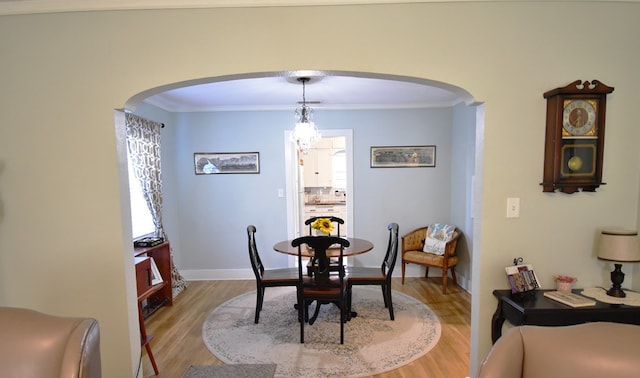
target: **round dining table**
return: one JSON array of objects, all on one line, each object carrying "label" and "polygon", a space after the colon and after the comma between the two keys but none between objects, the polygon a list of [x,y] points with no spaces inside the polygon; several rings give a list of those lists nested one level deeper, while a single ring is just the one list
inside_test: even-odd
[{"label": "round dining table", "polygon": [[[343,257],[351,256],[361,254],[369,251],[373,249],[373,244],[367,240],[358,238],[346,237],[345,239],[349,241],[350,245],[343,250]],[[292,247],[292,240],[286,240],[276,243],[273,247],[275,251],[295,256],[298,256],[298,247]],[[308,248],[306,244],[301,245],[302,251],[302,256],[307,257],[313,257],[313,250]],[[339,257],[340,252],[339,248],[330,248],[327,251],[327,257]]]},{"label": "round dining table", "polygon": [[[363,239],[349,237],[345,237],[350,243],[349,247],[344,248],[343,253],[343,257],[358,255],[369,251],[373,249],[373,245],[370,241]],[[277,243],[273,247],[275,251],[295,256],[298,256],[298,247],[292,247],[292,240],[285,240]],[[302,244],[300,247],[302,252],[302,256],[310,258],[314,256],[313,250],[308,248],[307,244]],[[333,248],[327,248],[327,257],[339,257],[340,251],[339,247]],[[349,319],[357,317],[357,312],[349,310]],[[293,306],[297,309],[297,304]]]}]

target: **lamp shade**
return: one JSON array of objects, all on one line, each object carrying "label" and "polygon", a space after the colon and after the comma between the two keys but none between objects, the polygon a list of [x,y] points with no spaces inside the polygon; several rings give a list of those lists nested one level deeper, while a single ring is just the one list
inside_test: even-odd
[{"label": "lamp shade", "polygon": [[638,243],[637,231],[621,230],[603,230],[600,236],[598,250],[598,259],[607,260],[617,262],[635,262],[640,261],[640,251]]}]

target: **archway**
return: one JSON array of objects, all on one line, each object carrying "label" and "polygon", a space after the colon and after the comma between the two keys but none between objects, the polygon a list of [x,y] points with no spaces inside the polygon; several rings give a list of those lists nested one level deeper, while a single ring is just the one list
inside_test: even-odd
[{"label": "archway", "polygon": [[[284,72],[271,72],[269,73],[260,73],[236,75],[208,78],[195,79],[153,88],[140,93],[127,101],[127,109],[135,110],[137,106],[147,98],[163,93],[168,90],[209,83],[231,83],[236,80],[263,79],[276,77],[281,78],[286,76]],[[365,73],[358,73],[342,71],[332,71],[329,73],[336,76],[343,75],[358,79],[381,79],[428,86],[432,86],[455,93],[458,99],[469,107],[476,105],[471,95],[463,89],[447,84],[425,79],[400,76]],[[470,213],[480,211],[473,204],[480,204],[481,172],[477,171],[473,179],[476,184],[471,187],[471,194],[466,198],[469,211],[469,218],[473,218],[471,222],[473,229],[471,233],[474,240],[478,234],[479,218]],[[482,129],[479,125],[483,117],[482,112],[477,112],[474,128],[478,131],[475,137],[475,143],[477,150],[476,157],[483,150],[477,146],[482,146],[483,140]],[[478,286],[472,281],[477,281],[478,275],[471,273],[470,290]],[[478,259],[479,252],[474,249],[472,263]],[[476,303],[472,309],[472,311],[478,308]],[[296,104],[290,104],[292,109]],[[476,162],[476,169],[480,165]],[[479,242],[472,244],[478,246]]]}]

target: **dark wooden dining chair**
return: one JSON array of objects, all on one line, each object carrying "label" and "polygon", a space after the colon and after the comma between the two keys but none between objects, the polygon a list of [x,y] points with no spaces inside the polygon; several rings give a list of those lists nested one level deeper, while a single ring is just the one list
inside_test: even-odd
[{"label": "dark wooden dining chair", "polygon": [[263,304],[265,287],[289,286],[293,286],[297,287],[299,279],[297,268],[265,269],[258,253],[255,238],[256,227],[252,225],[247,226],[248,245],[249,255],[253,271],[256,278],[257,293],[255,315],[255,323],[259,323],[259,315]]},{"label": "dark wooden dining chair", "polygon": [[[298,248],[298,306],[300,326],[300,342],[304,344],[304,324],[308,321],[311,326],[318,316],[320,306],[325,303],[334,303],[340,308],[340,343],[344,345],[344,324],[347,320],[350,309],[348,307],[347,284],[343,262],[343,254],[344,248],[350,245],[349,241],[340,237],[322,236],[305,236],[294,239],[291,245]],[[311,248],[314,252],[314,264],[310,267],[312,275],[303,274],[302,266],[303,248]],[[333,245],[338,245],[340,251],[338,259],[339,265],[338,274],[330,274],[335,271],[330,265],[326,250]],[[313,316],[309,319],[309,305],[315,301],[316,306]]]},{"label": "dark wooden dining chair", "polygon": [[397,257],[398,249],[398,238],[399,226],[395,223],[390,223],[387,227],[389,231],[389,239],[386,253],[380,268],[366,267],[348,267],[346,271],[348,284],[349,308],[351,308],[352,292],[352,287],[358,285],[380,285],[381,287],[385,307],[389,310],[390,319],[394,321],[394,316],[391,291],[391,279]]}]

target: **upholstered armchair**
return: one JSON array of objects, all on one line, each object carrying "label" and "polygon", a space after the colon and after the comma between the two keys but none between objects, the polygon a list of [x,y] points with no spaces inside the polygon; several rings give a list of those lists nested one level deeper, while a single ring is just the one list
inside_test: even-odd
[{"label": "upholstered armchair", "polygon": [[[425,278],[428,277],[429,267],[437,267],[442,269],[442,292],[446,295],[448,276],[448,271],[450,270],[452,278],[454,284],[458,284],[454,268],[458,261],[456,253],[457,242],[461,234],[454,225],[434,224],[429,226],[416,229],[402,236],[402,284],[404,284],[406,264],[411,263],[421,265],[426,267]],[[431,232],[428,227],[432,228]]]},{"label": "upholstered armchair", "polygon": [[100,334],[98,323],[95,319],[74,317],[62,317],[50,315],[28,309],[7,307],[0,307],[0,377],[41,378],[101,378]]}]

